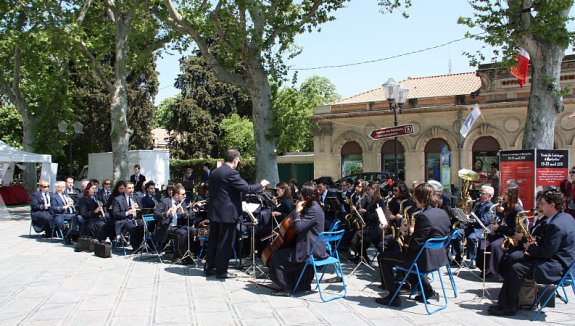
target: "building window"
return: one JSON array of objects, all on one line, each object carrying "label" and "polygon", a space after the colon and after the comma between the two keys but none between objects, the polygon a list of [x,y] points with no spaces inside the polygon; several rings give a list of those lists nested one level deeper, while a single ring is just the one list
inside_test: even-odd
[{"label": "building window", "polygon": [[490,136],[485,136],[477,139],[472,146],[472,159],[473,165],[471,169],[479,174],[479,179],[474,184],[474,189],[480,189],[481,185],[488,183],[492,163],[498,163],[498,153],[501,148],[497,140]]},{"label": "building window", "polygon": [[[394,156],[395,150],[395,140],[388,140],[382,145],[381,150],[381,168],[382,172],[395,172],[395,160]],[[400,180],[405,180],[404,175],[405,162],[404,157],[404,148],[399,140],[397,143],[397,153],[398,165],[399,171],[398,176]]]},{"label": "building window", "polygon": [[425,180],[433,179],[439,181],[441,177],[440,157],[441,149],[442,145],[446,145],[448,150],[450,150],[448,143],[444,139],[438,138],[434,138],[427,142],[425,149]]},{"label": "building window", "polygon": [[341,176],[344,177],[351,174],[363,172],[362,150],[359,144],[355,141],[351,141],[344,144],[341,150]]}]

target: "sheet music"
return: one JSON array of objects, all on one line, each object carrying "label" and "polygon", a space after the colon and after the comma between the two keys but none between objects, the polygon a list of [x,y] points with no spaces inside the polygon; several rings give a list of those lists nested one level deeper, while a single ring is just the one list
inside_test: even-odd
[{"label": "sheet music", "polygon": [[252,203],[248,203],[244,201],[242,203],[242,209],[244,212],[248,212],[252,213],[256,211],[261,205],[260,204]]},{"label": "sheet music", "polygon": [[383,210],[378,204],[378,207],[376,208],[376,212],[378,216],[380,224],[382,227],[386,227],[388,223]]}]

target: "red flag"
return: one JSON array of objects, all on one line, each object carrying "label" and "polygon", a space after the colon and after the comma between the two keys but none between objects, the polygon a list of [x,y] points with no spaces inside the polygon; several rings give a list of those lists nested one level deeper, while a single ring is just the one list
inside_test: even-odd
[{"label": "red flag", "polygon": [[510,73],[517,78],[519,84],[522,89],[527,77],[530,57],[528,52],[521,48],[519,48],[519,53],[515,55],[518,63],[510,68]]}]

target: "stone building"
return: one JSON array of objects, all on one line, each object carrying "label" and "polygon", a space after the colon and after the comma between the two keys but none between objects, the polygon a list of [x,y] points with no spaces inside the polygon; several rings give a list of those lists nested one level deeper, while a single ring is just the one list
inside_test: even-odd
[{"label": "stone building", "polygon": [[[462,168],[471,169],[475,163],[477,169],[488,172],[492,162],[497,162],[497,151],[521,149],[530,87],[530,80],[521,89],[515,78],[507,72],[497,71],[493,65],[481,65],[476,72],[412,78],[399,82],[409,90],[408,99],[397,117],[399,125],[410,124],[414,126],[413,134],[398,137],[397,151],[400,173],[408,184],[415,180],[439,179],[440,148],[445,144],[451,153],[451,182],[459,185],[457,171]],[[312,120],[319,126],[314,133],[314,177],[331,176],[337,179],[349,173],[349,167],[361,167],[364,172],[395,171],[394,139],[373,140],[368,136],[373,129],[394,126],[394,114],[385,98],[382,86],[314,109]],[[575,120],[567,117],[575,111],[574,81],[575,77],[575,55],[568,55],[563,61],[560,87],[568,87],[570,91],[563,99],[564,111],[557,115],[555,134],[555,149],[572,149],[575,141]],[[459,132],[462,123],[469,114],[477,102],[482,113],[465,139]],[[574,151],[570,151],[570,162],[573,162]]]}]

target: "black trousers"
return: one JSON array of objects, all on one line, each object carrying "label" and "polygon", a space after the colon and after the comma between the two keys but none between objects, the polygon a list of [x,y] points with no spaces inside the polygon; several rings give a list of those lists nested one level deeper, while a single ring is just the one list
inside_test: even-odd
[{"label": "black trousers", "polygon": [[513,264],[512,266],[505,271],[503,284],[498,297],[498,306],[508,310],[516,310],[517,308],[519,291],[524,281],[526,276],[533,276],[533,264],[527,261],[523,260]]},{"label": "black trousers", "polygon": [[[270,279],[276,284],[280,286],[285,291],[294,292],[294,288],[304,266],[304,262],[299,263],[290,261],[294,251],[295,251],[295,247],[287,247],[274,252],[270,259],[269,274]],[[313,266],[308,266],[295,292],[310,289],[310,286],[314,277]]]},{"label": "black trousers", "polygon": [[[393,266],[398,265],[408,269],[415,257],[413,253],[409,252],[391,251],[385,251],[378,255],[378,260],[383,288],[388,291],[390,295],[393,295],[397,289],[395,282],[395,276],[393,272]],[[426,276],[421,278],[422,285],[427,294],[433,290]],[[416,277],[410,276],[409,280],[413,283]]]},{"label": "black trousers", "polygon": [[205,270],[211,272],[215,270],[215,274],[223,274],[228,272],[229,260],[231,258],[233,241],[235,239],[236,223],[227,223],[210,221],[210,233],[208,243],[208,250]]}]

